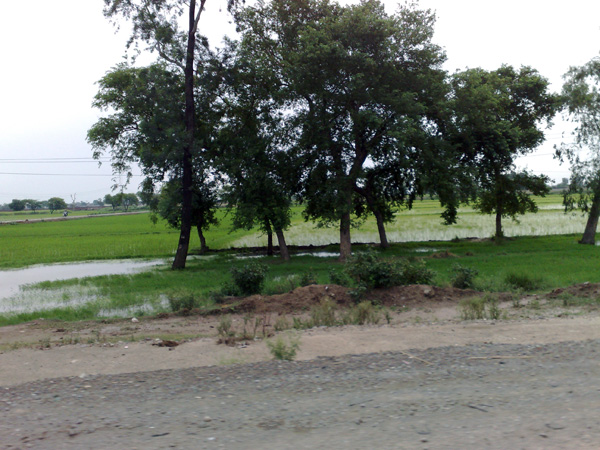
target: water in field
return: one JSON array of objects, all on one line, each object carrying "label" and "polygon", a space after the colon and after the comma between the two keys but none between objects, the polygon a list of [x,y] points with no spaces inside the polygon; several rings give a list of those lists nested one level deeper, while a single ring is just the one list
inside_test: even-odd
[{"label": "water in field", "polygon": [[[33,305],[28,305],[27,298],[37,296],[32,292],[24,297],[22,288],[29,285],[46,281],[52,281],[108,275],[115,275],[139,272],[164,263],[162,260],[142,261],[128,260],[126,261],[111,261],[42,265],[19,269],[4,270],[0,271],[0,313],[24,311],[29,309]],[[78,303],[83,303],[81,298],[74,298],[67,292],[61,290],[60,298],[54,299],[46,299],[44,309],[59,306],[65,306],[65,299],[71,298]]]}]

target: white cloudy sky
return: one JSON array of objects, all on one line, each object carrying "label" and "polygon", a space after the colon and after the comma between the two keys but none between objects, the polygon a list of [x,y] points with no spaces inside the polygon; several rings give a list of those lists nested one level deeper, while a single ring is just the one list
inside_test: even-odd
[{"label": "white cloudy sky", "polygon": [[[3,63],[0,72],[0,204],[15,198],[31,198],[43,200],[53,196],[88,201],[103,197],[113,184],[109,163],[100,168],[91,159],[91,149],[85,140],[87,130],[100,115],[90,107],[97,88],[94,83],[111,67],[120,61],[124,53],[126,33],[117,34],[102,14],[103,0],[31,0],[24,2],[0,0],[0,33]],[[451,72],[469,67],[497,68],[504,63],[516,66],[529,65],[537,69],[552,82],[553,91],[560,91],[562,74],[572,65],[582,65],[600,52],[600,3],[595,0],[572,0],[568,2],[551,2],[540,0],[420,0],[421,7],[435,9],[438,18],[435,41],[445,48],[448,58],[446,68]],[[547,133],[547,142],[533,155],[522,160],[519,164],[557,179],[568,176],[568,170],[552,159],[552,145],[560,143],[565,126],[559,123]],[[218,10],[226,0],[208,0],[209,9],[202,20],[201,29],[216,44],[227,27],[227,14]],[[130,191],[136,191],[140,178],[134,178]],[[397,2],[386,0],[386,5],[392,12]]]}]

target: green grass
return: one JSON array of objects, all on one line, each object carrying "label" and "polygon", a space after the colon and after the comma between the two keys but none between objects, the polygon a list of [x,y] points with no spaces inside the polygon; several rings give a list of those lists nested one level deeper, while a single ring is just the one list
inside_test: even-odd
[{"label": "green grass", "polygon": [[[533,282],[529,289],[541,291],[583,282],[600,282],[600,247],[577,245],[578,234],[555,234],[554,226],[548,236],[525,236],[505,240],[502,246],[488,240],[432,241],[401,242],[395,244],[383,254],[390,257],[423,258],[428,268],[436,272],[435,284],[450,285],[456,263],[476,270],[475,288],[487,291],[516,291]],[[211,295],[231,280],[230,268],[248,262],[225,253],[220,253],[207,259],[189,259],[186,271],[170,271],[168,265],[149,272],[131,275],[108,276],[42,283],[23,293],[23,301],[32,301],[31,311],[0,316],[0,325],[23,322],[41,317],[71,321],[108,316],[126,316],[150,314],[169,309],[167,297],[174,292],[192,294],[207,306],[212,304]],[[175,251],[179,233],[162,222],[154,225],[146,214],[123,216],[102,216],[81,220],[0,226],[0,268],[16,268],[34,264],[74,261],[137,258],[171,258]],[[341,264],[334,258],[321,258],[310,256],[294,256],[291,262],[283,263],[277,256],[258,259],[269,266],[265,287],[267,294],[283,293],[299,285],[304,275],[311,274],[320,283],[328,283],[330,270],[342,271]],[[389,234],[409,232],[418,235],[439,226],[440,205],[434,201],[417,202],[413,211],[402,211],[388,228]],[[220,210],[221,225],[206,232],[208,245],[214,249],[227,248],[233,245],[248,245],[255,240],[261,246],[267,239],[258,232],[230,231],[230,217]],[[293,208],[292,227],[287,234],[290,244],[337,242],[337,229],[318,229],[302,220],[300,208]],[[488,236],[479,229],[464,226],[484,219],[493,227],[493,217],[478,215],[468,208],[462,208],[460,219],[462,225],[443,228],[452,237],[461,233]],[[525,216],[531,222],[544,220],[553,215],[571,220],[560,211],[560,196],[553,196],[540,202],[542,212]],[[353,232],[353,241],[376,241],[377,237],[361,239],[372,232],[376,234],[374,221],[367,221],[359,230]],[[192,253],[200,246],[196,233],[191,236]],[[432,258],[432,253],[449,252],[449,258]],[[365,245],[353,245],[354,252],[364,249]],[[525,275],[525,280],[518,280],[511,275]],[[44,308],[44,312],[36,311],[36,303]],[[337,251],[334,246],[327,250]]]}]

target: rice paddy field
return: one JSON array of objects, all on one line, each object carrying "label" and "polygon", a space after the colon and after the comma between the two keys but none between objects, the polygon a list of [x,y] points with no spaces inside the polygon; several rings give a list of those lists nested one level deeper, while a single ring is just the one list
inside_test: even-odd
[{"label": "rice paddy field", "polygon": [[[168,228],[163,221],[153,225],[148,214],[117,216],[100,215],[87,219],[67,221],[0,225],[0,269],[59,262],[135,258],[168,258],[174,255],[178,240],[178,230]],[[442,210],[437,201],[427,200],[415,203],[413,210],[400,211],[396,215],[395,220],[386,226],[389,241],[397,243],[434,241],[447,241],[457,238],[485,238],[494,234],[494,220],[492,216],[479,214],[468,207],[463,207],[460,211],[458,223],[450,226],[443,225],[440,216]],[[539,213],[522,216],[517,223],[508,219],[504,221],[505,236],[544,236],[582,233],[586,218],[580,214],[564,214],[559,195],[538,199],[540,209]],[[207,243],[211,249],[258,247],[266,245],[266,236],[259,231],[231,230],[230,218],[223,209],[220,214],[221,224],[206,232]],[[286,232],[286,240],[289,245],[305,246],[309,245],[322,246],[339,242],[339,233],[336,227],[325,228],[303,221],[300,207],[294,207],[291,227]],[[352,242],[369,243],[379,242],[375,221],[371,219],[352,231]],[[194,232],[191,237],[191,251],[200,246],[198,237]],[[40,218],[37,213],[21,217]]]},{"label": "rice paddy field", "polygon": [[[336,228],[319,228],[303,221],[300,207],[293,210],[293,224],[285,236],[290,245],[326,245],[321,256],[314,254],[293,255],[291,263],[283,263],[277,256],[242,259],[244,247],[264,246],[267,238],[257,231],[231,230],[229,217],[222,211],[220,225],[205,233],[210,249],[238,249],[190,258],[185,271],[171,271],[169,265],[176,248],[179,233],[162,223],[152,224],[148,214],[120,216],[101,216],[80,220],[9,225],[0,225],[0,270],[12,270],[32,265],[97,260],[147,259],[164,260],[164,264],[145,272],[95,277],[78,277],[77,265],[73,269],[73,278],[26,285],[16,294],[0,300],[0,326],[39,318],[71,320],[148,315],[169,310],[169,298],[191,296],[207,306],[214,302],[214,294],[231,281],[230,269],[258,260],[269,267],[265,288],[267,294],[286,292],[297,286],[302,275],[309,274],[321,283],[329,283],[331,271],[344,271],[336,256],[338,237]],[[493,234],[494,220],[492,216],[481,215],[466,207],[461,209],[458,225],[441,226],[440,206],[434,201],[417,202],[413,210],[400,212],[387,228],[390,241],[396,243],[382,256],[421,259],[435,274],[434,284],[449,285],[456,263],[477,270],[477,288],[486,291],[502,291],[514,289],[505,282],[510,275],[524,274],[534,282],[533,290],[546,290],[583,282],[600,282],[600,247],[578,245],[586,220],[581,214],[563,214],[560,195],[539,199],[539,213],[526,215],[518,222],[504,221],[506,236],[516,236],[499,245],[487,239],[462,239],[467,238],[488,238]],[[367,221],[352,233],[353,242],[378,242],[375,221]],[[199,246],[198,236],[193,233],[191,243],[192,255]],[[439,252],[448,252],[452,258],[433,258]],[[367,244],[356,244],[352,250],[363,251]]]}]

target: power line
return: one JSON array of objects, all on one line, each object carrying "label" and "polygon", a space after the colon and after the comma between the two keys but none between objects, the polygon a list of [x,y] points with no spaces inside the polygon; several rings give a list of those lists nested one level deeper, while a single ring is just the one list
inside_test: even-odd
[{"label": "power line", "polygon": [[[120,176],[118,175],[96,174],[68,174],[46,173],[24,173],[4,172],[0,172],[0,175],[12,175],[35,176],[56,176],[71,177],[69,176],[78,177],[84,176],[87,177],[110,177],[112,178]],[[142,177],[143,175],[132,174],[131,177]],[[120,175],[123,176],[125,175]]]}]

